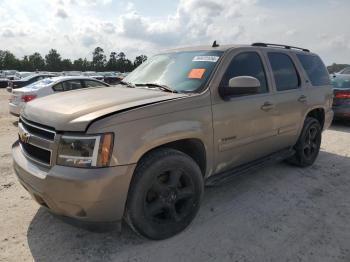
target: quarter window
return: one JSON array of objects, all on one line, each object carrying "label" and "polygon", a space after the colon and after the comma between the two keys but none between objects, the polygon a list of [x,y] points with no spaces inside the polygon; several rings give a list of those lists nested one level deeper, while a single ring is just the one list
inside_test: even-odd
[{"label": "quarter window", "polygon": [[322,61],[319,57],[314,55],[310,55],[298,54],[297,56],[300,61],[310,80],[312,85],[315,86],[320,86],[329,85],[330,83],[329,74]]},{"label": "quarter window", "polygon": [[268,56],[272,69],[276,85],[277,91],[282,91],[295,89],[299,88],[300,84],[300,80],[294,64],[289,56],[285,54],[279,53],[269,53]]},{"label": "quarter window", "polygon": [[229,85],[229,79],[240,76],[249,76],[257,78],[260,82],[260,86],[259,93],[264,93],[268,92],[267,82],[266,77],[265,71],[260,57],[258,53],[254,52],[245,52],[238,55],[234,57],[225,74],[221,82],[221,87],[226,89]]}]

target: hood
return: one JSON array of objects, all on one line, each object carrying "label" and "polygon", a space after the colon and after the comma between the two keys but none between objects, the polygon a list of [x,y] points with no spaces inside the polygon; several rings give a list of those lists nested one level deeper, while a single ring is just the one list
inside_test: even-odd
[{"label": "hood", "polygon": [[95,119],[105,115],[153,103],[184,97],[184,94],[176,94],[155,90],[135,88],[128,88],[120,86],[113,87],[93,88],[64,92],[37,99],[30,102],[25,106],[22,116],[29,120],[54,128],[60,131],[84,131],[90,122]]}]

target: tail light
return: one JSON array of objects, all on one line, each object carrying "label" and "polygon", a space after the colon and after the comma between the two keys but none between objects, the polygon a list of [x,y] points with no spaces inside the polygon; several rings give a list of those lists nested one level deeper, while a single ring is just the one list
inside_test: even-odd
[{"label": "tail light", "polygon": [[338,92],[335,94],[335,98],[340,99],[350,99],[350,91],[340,91],[342,92]]},{"label": "tail light", "polygon": [[26,103],[31,101],[37,97],[36,95],[24,95],[21,97],[21,101],[25,102]]}]

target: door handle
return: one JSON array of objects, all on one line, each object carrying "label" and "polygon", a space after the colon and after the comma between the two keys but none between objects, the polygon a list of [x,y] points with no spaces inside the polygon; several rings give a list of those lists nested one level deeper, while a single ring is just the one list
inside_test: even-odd
[{"label": "door handle", "polygon": [[273,104],[269,102],[265,102],[261,107],[261,110],[265,111],[269,111],[275,108],[274,104]]},{"label": "door handle", "polygon": [[306,103],[307,101],[307,97],[305,95],[301,95],[298,99],[298,101],[302,103]]}]

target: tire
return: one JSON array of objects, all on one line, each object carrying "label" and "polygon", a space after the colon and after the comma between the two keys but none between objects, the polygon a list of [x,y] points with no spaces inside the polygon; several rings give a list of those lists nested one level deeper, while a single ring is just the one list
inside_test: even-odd
[{"label": "tire", "polygon": [[165,148],[151,152],[142,159],[136,168],[129,191],[125,215],[126,221],[135,232],[147,238],[154,240],[159,240],[171,237],[182,231],[189,225],[196,215],[199,209],[204,189],[204,185],[201,170],[192,158],[182,152],[172,149]]},{"label": "tire", "polygon": [[287,162],[300,167],[307,167],[312,165],[315,161],[319,153],[322,137],[322,129],[320,124],[318,120],[314,118],[307,117],[304,123],[304,126],[300,136],[294,148],[296,152],[294,156],[287,160]]}]

